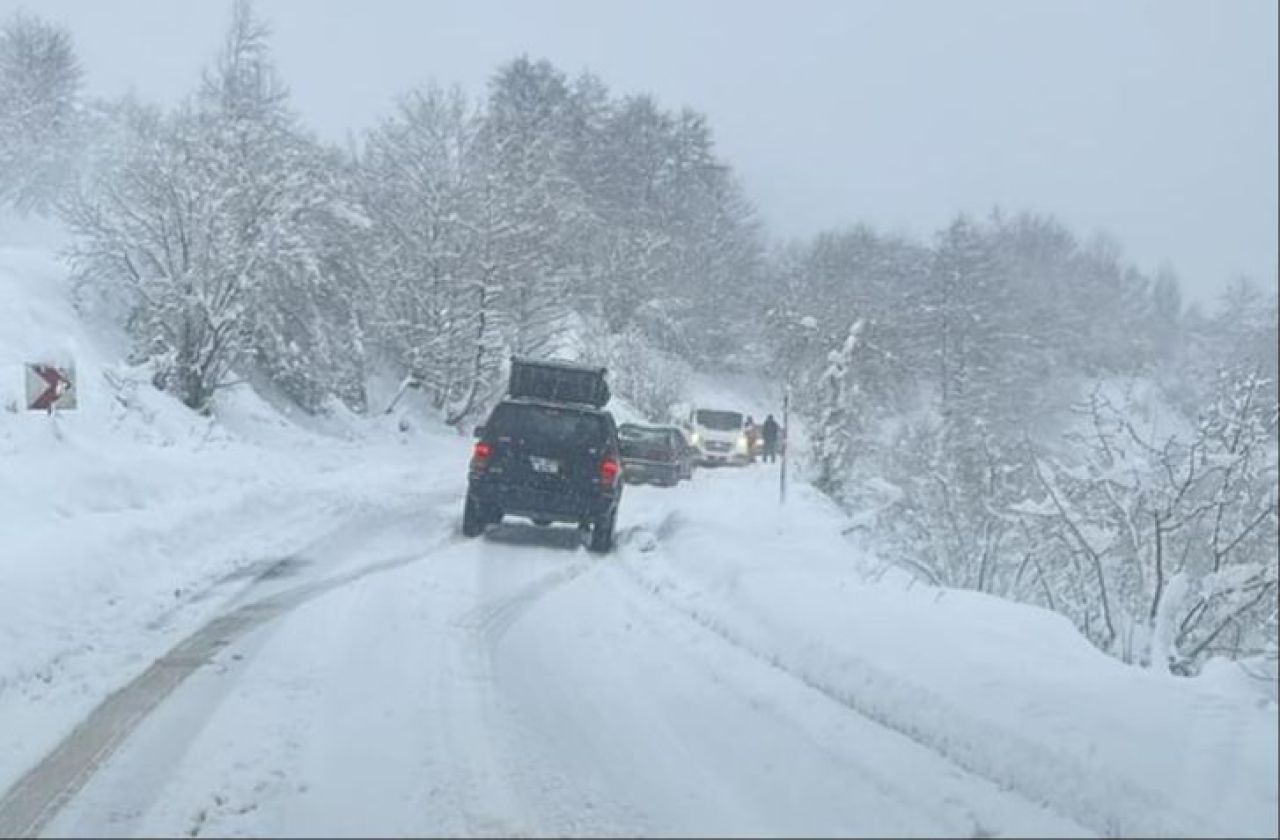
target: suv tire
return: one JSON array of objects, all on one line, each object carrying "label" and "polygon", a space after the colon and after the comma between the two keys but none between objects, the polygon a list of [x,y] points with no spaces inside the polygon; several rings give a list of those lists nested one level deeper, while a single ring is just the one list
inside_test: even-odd
[{"label": "suv tire", "polygon": [[616,507],[606,517],[593,523],[591,527],[590,538],[588,546],[589,550],[596,553],[607,553],[612,549],[614,540],[614,531],[616,519]]},{"label": "suv tire", "polygon": [[462,532],[464,536],[469,538],[478,536],[483,533],[486,523],[485,512],[474,498],[468,496],[464,505],[462,525]]}]

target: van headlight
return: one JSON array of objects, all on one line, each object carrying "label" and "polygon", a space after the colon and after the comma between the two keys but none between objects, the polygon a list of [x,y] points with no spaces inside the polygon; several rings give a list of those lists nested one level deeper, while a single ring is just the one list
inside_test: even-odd
[{"label": "van headlight", "polygon": [[701,444],[701,437],[697,432],[693,432],[690,437],[690,441],[692,445],[697,446]]},{"label": "van headlight", "polygon": [[745,435],[741,435],[738,440],[737,445],[738,450],[745,453],[748,449],[748,440]]}]

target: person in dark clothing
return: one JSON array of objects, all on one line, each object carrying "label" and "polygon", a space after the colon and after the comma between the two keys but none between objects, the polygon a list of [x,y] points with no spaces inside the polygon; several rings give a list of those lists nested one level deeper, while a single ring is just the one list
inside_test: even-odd
[{"label": "person in dark clothing", "polygon": [[764,446],[763,457],[763,461],[770,462],[776,460],[779,431],[779,425],[770,413],[764,421],[761,432]]}]

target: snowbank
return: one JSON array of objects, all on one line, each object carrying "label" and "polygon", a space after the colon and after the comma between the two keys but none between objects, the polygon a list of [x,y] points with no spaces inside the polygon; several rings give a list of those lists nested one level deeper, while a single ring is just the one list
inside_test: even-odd
[{"label": "snowbank", "polygon": [[797,678],[829,698],[982,775],[1105,835],[1275,836],[1277,821],[1277,716],[1264,684],[1238,675],[1183,679],[1123,665],[1090,646],[1063,616],[975,593],[911,585],[898,576],[873,581],[839,533],[848,521],[809,487],[794,487],[786,507],[778,509],[776,470],[758,466],[749,471],[700,473],[698,481],[723,485],[724,493],[648,496],[629,550],[626,566],[643,586],[712,631]]}]

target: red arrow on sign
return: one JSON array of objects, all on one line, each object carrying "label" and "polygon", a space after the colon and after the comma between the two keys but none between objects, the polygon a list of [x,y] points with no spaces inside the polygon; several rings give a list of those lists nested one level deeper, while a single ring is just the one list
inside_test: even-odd
[{"label": "red arrow on sign", "polygon": [[51,410],[53,406],[62,395],[65,389],[64,385],[70,384],[55,367],[47,366],[33,366],[34,372],[47,383],[47,387],[31,404],[31,410]]}]

